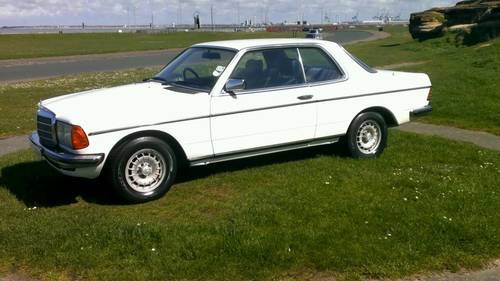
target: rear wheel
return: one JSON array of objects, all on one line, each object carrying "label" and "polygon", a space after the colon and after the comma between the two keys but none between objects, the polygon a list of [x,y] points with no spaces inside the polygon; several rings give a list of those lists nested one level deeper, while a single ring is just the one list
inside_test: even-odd
[{"label": "rear wheel", "polygon": [[162,196],[169,190],[175,179],[177,172],[177,161],[175,153],[168,144],[155,137],[140,137],[121,145],[110,159],[110,175],[111,182],[116,192],[125,200],[132,203],[141,203],[156,199]]},{"label": "rear wheel", "polygon": [[387,143],[387,136],[388,132],[386,123],[384,119],[380,114],[373,112],[366,112],[357,116],[351,124],[346,135],[347,148],[350,155],[356,158],[375,158],[381,155],[385,148]]}]

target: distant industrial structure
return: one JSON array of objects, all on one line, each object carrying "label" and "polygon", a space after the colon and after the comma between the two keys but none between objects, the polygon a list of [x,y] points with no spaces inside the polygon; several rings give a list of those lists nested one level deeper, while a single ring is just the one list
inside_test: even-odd
[{"label": "distant industrial structure", "polygon": [[269,21],[269,8],[262,9],[262,16],[260,23],[257,19],[257,16],[249,17],[241,17],[240,12],[239,1],[236,7],[237,24],[218,24],[214,22],[214,6],[210,5],[209,18],[202,18],[201,13],[197,11],[192,12],[192,21],[189,25],[183,22],[182,4],[178,6],[177,17],[177,23],[165,24],[155,24],[155,16],[152,10],[149,24],[136,24],[136,10],[135,6],[127,7],[127,24],[123,25],[93,25],[83,22],[78,25],[42,26],[8,26],[0,27],[0,34],[33,33],[96,33],[107,32],[130,33],[142,32],[147,33],[205,31],[232,32],[246,31],[250,32],[259,31],[266,31],[270,32],[281,31],[303,31],[313,27],[317,28],[321,28],[325,31],[333,31],[345,28],[354,28],[358,26],[363,26],[404,25],[408,24],[409,20],[402,20],[400,15],[392,16],[389,12],[385,11],[380,12],[370,20],[359,20],[359,12],[348,19],[345,15],[343,21],[339,15],[334,15],[328,10],[321,9],[321,19],[319,23],[312,23],[305,18],[303,13],[299,10],[296,21],[275,23]]}]

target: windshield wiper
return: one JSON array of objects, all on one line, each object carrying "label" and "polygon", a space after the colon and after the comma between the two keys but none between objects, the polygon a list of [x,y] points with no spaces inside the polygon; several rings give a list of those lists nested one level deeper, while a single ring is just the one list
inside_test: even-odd
[{"label": "windshield wiper", "polygon": [[163,82],[161,83],[167,82],[166,79],[163,78],[158,76],[153,76],[155,77],[147,78],[143,79],[143,82],[154,81],[159,82]]}]

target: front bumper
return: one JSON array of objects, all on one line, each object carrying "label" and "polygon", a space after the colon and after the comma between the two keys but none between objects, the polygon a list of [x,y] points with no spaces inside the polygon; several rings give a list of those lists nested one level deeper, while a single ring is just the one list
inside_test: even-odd
[{"label": "front bumper", "polygon": [[73,171],[79,168],[85,168],[96,167],[101,164],[104,159],[104,154],[73,154],[66,152],[58,151],[54,151],[47,148],[41,145],[38,134],[35,132],[29,137],[30,141],[33,148],[52,165],[56,168],[68,171]]},{"label": "front bumper", "polygon": [[428,105],[418,109],[416,109],[410,112],[410,115],[413,117],[419,117],[427,114],[433,111],[433,109],[431,105],[430,104]]}]

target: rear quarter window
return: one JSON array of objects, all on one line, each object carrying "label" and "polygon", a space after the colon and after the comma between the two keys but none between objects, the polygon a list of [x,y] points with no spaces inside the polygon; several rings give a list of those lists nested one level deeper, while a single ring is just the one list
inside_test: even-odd
[{"label": "rear quarter window", "polygon": [[365,70],[370,73],[377,73],[377,70],[369,66],[360,59],[355,56],[346,50],[344,48],[344,52],[353,60],[360,66]]}]

